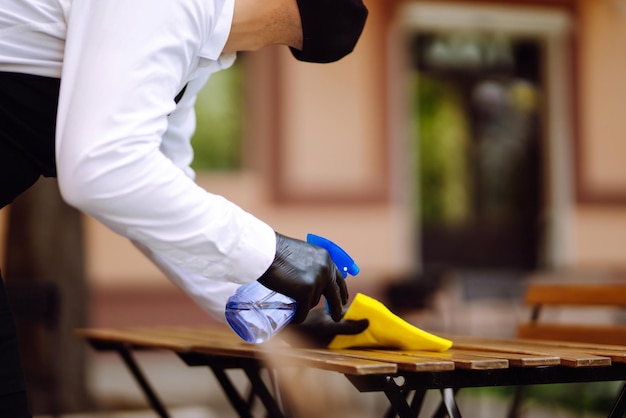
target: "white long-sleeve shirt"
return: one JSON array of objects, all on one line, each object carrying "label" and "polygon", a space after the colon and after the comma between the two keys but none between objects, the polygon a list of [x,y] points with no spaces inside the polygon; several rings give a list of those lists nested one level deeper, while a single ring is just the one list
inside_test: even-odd
[{"label": "white long-sleeve shirt", "polygon": [[[222,318],[225,300],[239,285],[256,279],[271,265],[275,252],[275,234],[271,227],[222,197],[208,193],[195,183],[189,164],[192,158],[190,138],[195,128],[194,105],[196,94],[212,73],[231,66],[236,56],[222,54],[232,20],[234,0],[2,0],[0,11],[0,70],[61,78],[56,133],[56,161],[60,189],[67,202],[96,218],[114,231],[130,239],[208,312]],[[187,90],[178,104],[173,100],[185,85]]]}]

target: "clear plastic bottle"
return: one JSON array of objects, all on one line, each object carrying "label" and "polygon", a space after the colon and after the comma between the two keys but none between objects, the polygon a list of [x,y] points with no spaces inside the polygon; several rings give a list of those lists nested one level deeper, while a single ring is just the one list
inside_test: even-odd
[{"label": "clear plastic bottle", "polygon": [[228,300],[225,313],[227,321],[233,330],[246,342],[258,344],[268,341],[291,321],[296,311],[296,302],[291,298],[270,289],[255,281],[240,287]]},{"label": "clear plastic bottle", "polygon": [[[227,301],[225,312],[226,320],[234,331],[245,341],[249,343],[258,344],[269,341],[272,337],[286,326],[293,318],[297,307],[296,301],[289,297],[272,290],[255,281],[240,287]],[[349,274],[354,275],[358,274],[359,268],[349,255],[335,243],[322,237],[312,234],[307,234],[307,242],[325,248],[329,253],[333,261],[338,267],[344,278]]]}]

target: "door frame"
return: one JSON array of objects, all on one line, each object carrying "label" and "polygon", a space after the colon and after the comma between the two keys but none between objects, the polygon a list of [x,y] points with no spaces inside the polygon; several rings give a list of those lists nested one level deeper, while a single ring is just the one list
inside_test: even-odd
[{"label": "door frame", "polygon": [[[545,93],[542,149],[543,161],[542,174],[544,187],[540,217],[542,224],[542,235],[539,241],[538,256],[540,267],[554,269],[568,265],[573,259],[574,188],[573,159],[574,141],[572,127],[573,114],[572,97],[572,44],[573,18],[567,10],[537,6],[471,4],[463,3],[421,2],[406,2],[397,8],[389,36],[390,136],[392,140],[392,155],[396,163],[392,176],[394,187],[392,191],[394,198],[406,205],[410,205],[414,214],[418,209],[413,206],[420,194],[413,175],[416,162],[407,161],[406,155],[414,155],[407,151],[413,146],[409,130],[409,98],[406,89],[409,64],[409,38],[422,31],[464,30],[497,31],[507,35],[533,37],[545,45],[544,89]],[[412,245],[420,255],[421,243],[420,224],[414,215]],[[416,269],[422,268],[419,255],[416,259]]]}]

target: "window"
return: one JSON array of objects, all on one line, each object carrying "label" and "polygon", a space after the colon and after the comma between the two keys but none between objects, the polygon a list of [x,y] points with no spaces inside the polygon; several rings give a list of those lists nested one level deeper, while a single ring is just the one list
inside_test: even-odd
[{"label": "window", "polygon": [[238,59],[230,68],[213,74],[198,95],[195,107],[197,119],[196,131],[191,141],[195,154],[192,166],[196,171],[208,170],[217,171],[237,170],[241,167],[243,106],[242,105],[242,63]]}]

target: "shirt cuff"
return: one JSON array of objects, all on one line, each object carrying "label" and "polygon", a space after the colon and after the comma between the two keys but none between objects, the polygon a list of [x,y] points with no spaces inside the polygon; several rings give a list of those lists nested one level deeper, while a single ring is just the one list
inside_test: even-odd
[{"label": "shirt cuff", "polygon": [[276,233],[270,226],[244,211],[242,216],[245,220],[245,227],[242,231],[238,244],[228,256],[228,259],[231,264],[232,271],[237,273],[229,277],[229,281],[234,283],[245,284],[257,280],[269,267],[275,258],[276,248]]}]

